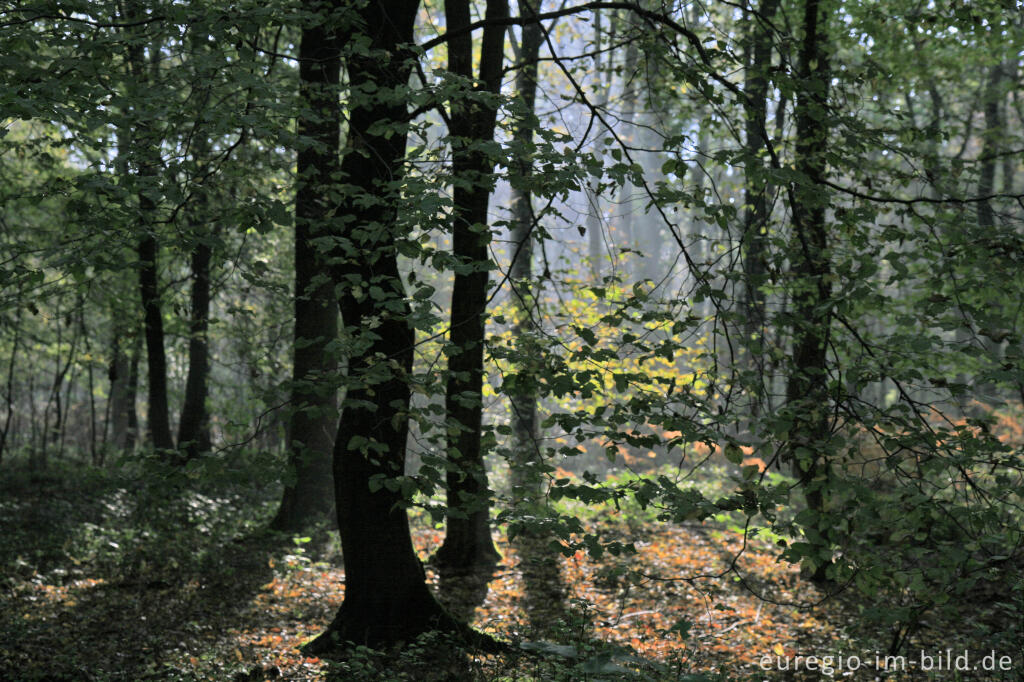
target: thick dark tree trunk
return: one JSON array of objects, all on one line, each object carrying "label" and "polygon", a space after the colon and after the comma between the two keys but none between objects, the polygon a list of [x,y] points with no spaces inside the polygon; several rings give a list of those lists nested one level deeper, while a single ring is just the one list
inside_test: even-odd
[{"label": "thick dark tree trunk", "polygon": [[[803,24],[804,33],[799,62],[800,78],[804,86],[799,92],[794,113],[796,125],[796,169],[803,180],[791,188],[794,238],[790,253],[792,277],[792,316],[793,336],[792,367],[786,390],[787,405],[792,418],[787,455],[802,486],[809,508],[820,514],[825,511],[830,465],[827,458],[831,416],[827,372],[827,348],[831,319],[831,291],[826,220],[828,197],[823,184],[827,169],[825,156],[828,145],[827,102],[829,78],[828,56],[823,49],[827,39],[822,25],[823,15],[818,0],[806,0]],[[815,578],[823,578],[829,547],[823,547]],[[829,529],[819,525],[820,536],[828,538]]]},{"label": "thick dark tree trunk", "polygon": [[208,390],[209,362],[208,328],[211,297],[210,284],[212,248],[206,235],[199,235],[191,255],[192,283],[189,329],[189,365],[183,405],[179,423],[178,444],[184,457],[190,459],[210,450],[211,445],[206,402]]},{"label": "thick dark tree trunk", "polygon": [[396,241],[404,235],[399,233],[396,201],[403,175],[407,115],[405,99],[381,96],[407,87],[413,54],[402,46],[411,44],[419,0],[375,0],[359,10],[359,30],[370,39],[370,53],[354,55],[347,63],[351,93],[347,150],[342,165],[343,184],[331,196],[343,195],[333,228],[338,248],[332,256],[332,273],[337,286],[342,319],[351,342],[342,423],[334,443],[334,480],[338,521],[345,566],[345,595],[343,604],[328,629],[306,647],[312,653],[329,653],[352,643],[383,647],[407,641],[428,630],[465,630],[441,608],[429,590],[412,544],[403,494],[395,479],[403,475],[407,436],[414,335],[398,267]]},{"label": "thick dark tree trunk", "polygon": [[318,521],[331,520],[334,512],[334,491],[332,481],[332,450],[338,425],[336,359],[329,345],[336,340],[338,323],[337,298],[326,265],[326,245],[318,241],[329,233],[325,226],[333,207],[327,196],[333,189],[339,167],[339,131],[340,127],[339,88],[341,61],[340,42],[334,34],[320,25],[304,31],[300,48],[300,84],[304,107],[297,124],[299,136],[309,141],[298,151],[296,204],[293,375],[289,421],[287,431],[290,474],[279,509],[271,526],[282,531],[298,531]]},{"label": "thick dark tree trunk", "polygon": [[[495,563],[500,558],[490,535],[489,512],[490,495],[481,445],[483,361],[490,236],[487,211],[493,184],[493,161],[478,145],[493,141],[497,109],[473,100],[467,102],[453,101],[451,108],[452,174],[458,180],[453,191],[453,253],[460,265],[454,275],[448,359],[449,375],[446,396],[448,466],[447,481],[448,514],[445,541],[434,559],[438,565],[466,570]],[[494,94],[500,91],[506,27],[498,25],[485,28],[482,36],[479,80],[481,90]],[[467,32],[448,41],[449,71],[468,80],[472,78],[472,36]],[[456,31],[471,24],[469,0],[445,0],[447,30]],[[508,16],[508,0],[487,0],[485,19],[500,19]]]}]

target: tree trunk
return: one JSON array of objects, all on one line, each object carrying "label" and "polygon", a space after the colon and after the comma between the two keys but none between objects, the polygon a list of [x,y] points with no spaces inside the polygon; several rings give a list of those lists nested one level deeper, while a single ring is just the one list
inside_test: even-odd
[{"label": "tree trunk", "polygon": [[136,332],[134,339],[129,367],[128,384],[126,388],[127,428],[123,449],[127,452],[134,450],[138,443],[140,430],[138,418],[137,403],[139,376],[139,366],[141,357],[142,337]]},{"label": "tree trunk", "polygon": [[[996,185],[995,178],[1003,138],[1006,134],[1001,118],[1001,106],[1003,79],[1003,63],[996,63],[990,68],[987,78],[983,98],[984,129],[981,134],[982,144],[977,191],[979,197],[994,194]],[[977,215],[978,225],[982,232],[991,231],[995,225],[994,212],[990,201],[979,201]]]},{"label": "tree trunk", "polygon": [[[37,455],[30,459],[30,466],[35,470],[42,470],[48,468],[50,445],[58,445],[58,456],[60,456],[63,444],[63,428],[66,422],[65,411],[65,401],[62,396],[64,383],[76,355],[78,339],[77,333],[73,336],[67,356],[62,365],[61,347],[63,343],[63,325],[65,318],[58,307],[55,316],[55,321],[57,328],[57,337],[56,341],[57,353],[55,360],[54,376],[49,395],[44,411],[44,422],[42,446]],[[70,324],[70,311],[67,315],[67,320]]]},{"label": "tree trunk", "polygon": [[761,160],[765,156],[768,94],[768,72],[771,67],[772,47],[770,28],[764,22],[772,21],[780,4],[779,0],[763,0],[760,6],[758,16],[749,18],[747,45],[747,63],[744,95],[747,158],[744,165],[745,179],[743,250],[745,319],[743,327],[744,347],[748,362],[745,368],[752,371],[753,392],[750,403],[750,419],[755,422],[760,414],[764,395],[763,384],[766,374],[764,363],[764,343],[766,330],[764,285],[766,280],[768,250],[768,187],[765,164]]},{"label": "tree trunk", "polygon": [[[599,194],[601,181],[600,176],[590,180],[585,189],[588,202],[588,213],[586,222],[589,263],[595,285],[602,282],[604,258],[607,248],[604,242],[604,218]],[[612,70],[604,67],[602,60],[601,43],[602,15],[601,10],[595,10],[594,17],[595,44],[594,71],[598,80],[607,79],[598,86],[595,108],[602,112],[606,110],[611,90],[608,82],[612,76]],[[610,51],[614,45],[618,15],[613,11],[609,16],[609,61],[614,53]],[[605,131],[602,126],[595,135],[592,153],[603,158]],[[524,72],[531,68],[530,62],[525,58],[528,26],[523,26],[523,59],[525,66],[520,69],[518,79],[525,79]],[[533,96],[535,100],[536,80],[536,67],[532,67],[533,71]],[[537,25],[537,49],[543,37]],[[519,87],[520,97],[526,102],[522,83]],[[535,62],[537,56],[536,52],[532,58]],[[531,100],[530,111],[534,108]]]},{"label": "tree trunk", "polygon": [[345,568],[345,600],[329,628],[306,647],[307,652],[321,654],[346,648],[347,643],[384,647],[409,640],[428,630],[464,630],[444,611],[430,592],[412,544],[404,498],[396,479],[404,473],[410,395],[407,377],[412,368],[414,336],[397,261],[396,241],[400,236],[395,194],[404,174],[406,99],[382,98],[380,94],[407,88],[413,54],[402,46],[411,44],[419,0],[374,0],[358,11],[361,31],[370,39],[370,52],[352,56],[347,63],[351,91],[348,142],[341,173],[344,183],[331,196],[345,196],[332,227],[339,248],[332,258],[332,273],[339,292],[339,306],[346,331],[352,335],[342,421],[334,446],[334,487]]},{"label": "tree trunk", "polygon": [[[996,192],[996,174],[1007,133],[1002,117],[1002,101],[1005,96],[1003,63],[992,64],[987,77],[983,97],[984,128],[981,133],[982,146],[980,153],[979,176],[977,186],[978,197],[988,196]],[[998,387],[992,381],[977,381],[974,385],[975,402],[970,411],[972,416],[981,417],[988,411],[985,406],[999,403]],[[978,202],[977,215],[979,234],[982,239],[990,239],[996,226],[995,214],[991,200]],[[1002,345],[983,333],[980,337],[984,350],[992,361],[1001,364]],[[1003,308],[1002,302],[995,301],[990,304],[997,312]]]},{"label": "tree trunk", "polygon": [[206,235],[194,235],[197,240],[191,255],[192,284],[189,329],[189,362],[184,401],[180,417],[178,437],[178,446],[185,458],[190,459],[210,450],[211,444],[206,402],[208,390],[209,362],[208,328],[211,297],[210,285],[212,248]]},{"label": "tree trunk", "polygon": [[19,281],[15,302],[14,336],[6,374],[6,413],[2,432],[0,432],[0,463],[2,463],[12,425],[14,412],[14,380],[16,364],[16,360],[21,339],[22,303],[23,286]]},{"label": "tree trunk", "polygon": [[86,326],[85,305],[85,297],[80,293],[78,309],[80,330],[85,349],[87,361],[87,376],[89,407],[89,447],[90,461],[95,466],[102,465],[102,455],[97,448],[97,425],[95,391],[94,362],[89,333]]},{"label": "tree trunk", "polygon": [[[490,535],[489,510],[490,495],[481,445],[483,360],[488,279],[490,233],[487,211],[493,184],[493,161],[478,145],[493,141],[497,109],[472,100],[451,102],[452,172],[456,181],[453,192],[453,254],[459,264],[454,275],[448,358],[449,375],[445,397],[448,459],[447,490],[448,513],[445,540],[435,557],[436,564],[451,569],[466,570],[495,563],[500,558]],[[479,78],[481,90],[495,95],[500,91],[506,28],[497,24],[483,29]],[[472,79],[472,36],[469,32],[448,41],[449,71],[466,79]],[[445,0],[447,31],[457,31],[470,24],[470,4],[468,0]],[[508,0],[488,0],[484,18],[500,19],[508,16]]]},{"label": "tree trunk", "polygon": [[[519,161],[518,173],[523,181],[523,189],[512,188],[512,222],[511,239],[514,251],[510,269],[510,282],[513,289],[513,304],[516,309],[516,317],[512,333],[518,357],[516,380],[510,400],[511,410],[513,459],[510,473],[513,504],[531,507],[541,500],[543,479],[536,467],[540,462],[538,439],[538,389],[534,364],[539,354],[535,338],[536,329],[533,320],[538,292],[533,289],[533,235],[534,219],[530,186],[534,166],[529,155]],[[525,149],[532,147],[536,122],[534,116],[536,102],[539,48],[543,40],[542,29],[538,22],[523,25],[519,68],[515,85],[524,111],[524,119],[516,124],[513,139]],[[523,17],[536,15],[536,7],[528,0],[522,0],[521,13]],[[597,194],[592,194],[592,212],[597,210]],[[599,275],[601,264],[592,260],[591,266]],[[601,230],[600,220],[589,229]]]},{"label": "tree trunk", "polygon": [[125,353],[121,343],[121,337],[122,329],[115,324],[112,343],[110,363],[108,367],[108,377],[110,381],[110,389],[108,403],[109,440],[104,440],[117,452],[121,452],[126,449],[129,436],[129,410],[134,408],[134,404],[129,402],[130,393],[131,365],[131,358]]},{"label": "tree trunk", "polygon": [[[792,286],[792,315],[793,339],[792,366],[786,389],[787,405],[792,422],[786,455],[802,485],[809,508],[819,514],[819,527],[814,530],[826,539],[829,533],[823,514],[827,491],[830,467],[827,457],[830,428],[830,406],[827,369],[827,348],[831,318],[831,291],[826,220],[828,197],[823,184],[827,170],[825,156],[828,144],[827,101],[829,78],[828,56],[823,50],[826,40],[819,0],[806,0],[803,24],[804,32],[799,61],[800,80],[805,86],[799,91],[794,115],[796,124],[795,166],[802,182],[791,186],[794,242],[790,250]],[[824,578],[830,549],[826,544],[815,559],[817,579]]]},{"label": "tree trunk", "polygon": [[[154,122],[145,120],[144,115],[136,115],[131,122],[133,129],[118,131],[119,149],[124,143],[129,157],[135,161],[138,218],[137,231],[140,236],[137,245],[140,299],[144,314],[144,331],[147,354],[148,384],[148,429],[153,448],[170,452],[174,447],[171,433],[167,392],[167,370],[162,313],[158,281],[158,245],[155,222],[157,204],[153,197],[157,191],[157,164],[155,160],[158,151],[152,128]],[[145,37],[141,35],[130,35],[126,57],[132,90],[142,90],[149,80],[149,66],[146,62]],[[140,22],[145,15],[139,2],[128,2],[125,7],[124,18],[129,23]],[[154,55],[159,51],[157,46],[150,46]],[[121,167],[128,173],[128,163]]]},{"label": "tree trunk", "polygon": [[[636,79],[638,77],[637,68],[640,62],[639,37],[634,34],[626,48],[622,73],[623,80],[621,97],[624,107],[620,120],[620,136],[631,143],[637,132],[634,122],[636,117],[636,105],[638,94]],[[618,203],[619,219],[619,239],[632,249],[636,246],[633,221],[633,206],[636,188],[627,178],[620,188]],[[630,26],[627,30],[635,30],[635,21],[628,19]],[[636,268],[642,272],[643,264],[639,263]]]},{"label": "tree trunk", "polygon": [[139,198],[139,209],[142,216],[142,237],[138,244],[140,294],[144,313],[144,330],[147,354],[148,386],[148,430],[152,445],[158,450],[171,451],[174,446],[171,434],[167,393],[167,375],[163,323],[158,283],[157,241],[147,218],[155,211],[155,203],[141,192]]},{"label": "tree trunk", "polygon": [[332,473],[332,450],[338,423],[336,371],[337,362],[329,346],[337,339],[338,313],[333,284],[327,273],[325,247],[316,243],[326,235],[325,224],[333,207],[328,198],[339,168],[339,137],[340,121],[339,92],[341,60],[339,40],[321,25],[304,31],[300,48],[300,85],[304,106],[297,125],[299,136],[310,141],[298,151],[295,238],[295,263],[293,376],[287,432],[290,475],[272,528],[284,531],[298,531],[318,521],[331,519],[334,512]]}]

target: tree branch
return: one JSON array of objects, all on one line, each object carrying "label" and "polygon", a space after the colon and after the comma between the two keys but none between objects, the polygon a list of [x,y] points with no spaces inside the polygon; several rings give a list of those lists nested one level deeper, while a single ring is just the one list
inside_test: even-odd
[{"label": "tree branch", "polygon": [[482,27],[500,25],[508,26],[532,23],[603,9],[618,9],[632,12],[654,24],[659,24],[685,37],[698,53],[705,64],[710,63],[710,57],[697,35],[667,16],[644,8],[632,2],[604,2],[597,1],[530,16],[514,16],[479,20],[453,31],[449,31],[423,43],[419,47],[426,51],[445,43],[453,38],[459,37]]}]

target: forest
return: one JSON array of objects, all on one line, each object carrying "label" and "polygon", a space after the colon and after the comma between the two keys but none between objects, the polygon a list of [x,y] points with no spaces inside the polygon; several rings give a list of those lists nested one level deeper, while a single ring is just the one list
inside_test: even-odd
[{"label": "forest", "polygon": [[1024,665],[1024,7],[1013,0],[18,0],[0,4],[0,672],[2,680],[1021,680]]}]

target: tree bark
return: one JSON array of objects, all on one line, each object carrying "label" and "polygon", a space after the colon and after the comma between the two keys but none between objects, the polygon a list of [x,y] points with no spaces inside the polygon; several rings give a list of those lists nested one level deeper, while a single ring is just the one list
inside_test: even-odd
[{"label": "tree bark", "polygon": [[[490,534],[489,511],[490,495],[481,445],[483,364],[490,235],[487,211],[493,184],[493,161],[479,146],[494,139],[497,108],[471,99],[451,103],[452,173],[456,180],[453,192],[453,253],[458,263],[454,276],[448,358],[449,376],[446,391],[448,470],[446,478],[448,511],[446,537],[434,560],[438,565],[451,569],[465,570],[496,563],[499,557]],[[496,95],[500,89],[504,51],[505,27],[497,25],[484,28],[482,36],[478,91]],[[448,41],[449,70],[456,75],[472,80],[472,35],[467,32]],[[445,0],[447,30],[458,31],[471,23],[469,0]],[[487,0],[485,19],[500,19],[508,16],[508,0]]]},{"label": "tree bark", "polygon": [[279,509],[271,525],[279,531],[298,531],[316,522],[331,519],[334,512],[332,472],[332,450],[338,423],[336,371],[337,361],[330,345],[336,341],[338,329],[338,308],[326,263],[325,228],[333,207],[328,197],[340,166],[339,159],[341,41],[336,34],[319,24],[303,32],[299,58],[301,98],[304,106],[297,123],[298,135],[307,140],[297,153],[297,186],[295,210],[295,263],[293,372],[287,432],[287,445],[290,473]]}]

